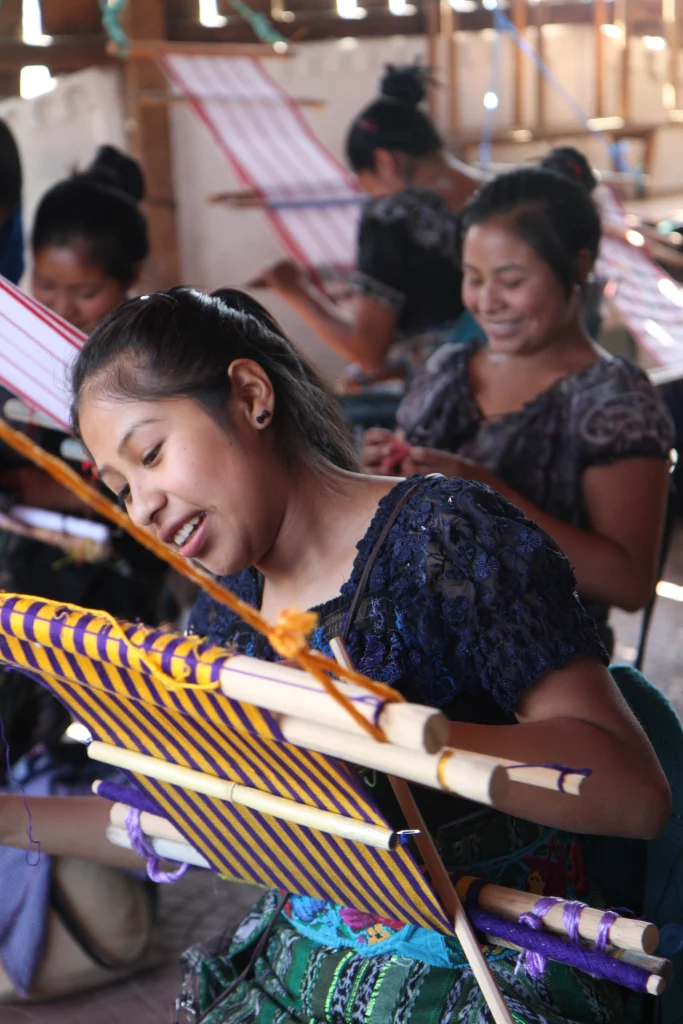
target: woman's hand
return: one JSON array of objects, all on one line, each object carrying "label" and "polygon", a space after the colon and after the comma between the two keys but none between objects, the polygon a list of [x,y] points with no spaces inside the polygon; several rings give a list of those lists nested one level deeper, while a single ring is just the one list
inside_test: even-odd
[{"label": "woman's hand", "polygon": [[263,272],[254,284],[259,287],[267,288],[283,296],[299,295],[307,290],[309,280],[304,270],[293,261],[285,260],[276,264]]},{"label": "woman's hand", "polygon": [[411,447],[410,451],[401,464],[401,471],[407,476],[416,474],[427,475],[434,473],[438,473],[448,477],[456,477],[485,483],[495,488],[497,483],[497,478],[486,469],[469,460],[448,452],[431,448],[417,447]]},{"label": "woman's hand", "polygon": [[392,455],[397,437],[392,431],[380,428],[370,428],[363,434],[363,447],[361,453],[361,466],[364,473],[377,475],[381,473],[381,468]]}]

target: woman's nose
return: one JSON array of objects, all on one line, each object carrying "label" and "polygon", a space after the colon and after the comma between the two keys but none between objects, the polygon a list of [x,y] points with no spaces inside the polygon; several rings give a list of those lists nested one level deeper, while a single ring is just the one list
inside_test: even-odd
[{"label": "woman's nose", "polygon": [[137,525],[148,529],[155,525],[159,515],[165,504],[165,497],[160,491],[144,492],[131,488],[131,496],[128,502],[127,510],[132,521]]}]

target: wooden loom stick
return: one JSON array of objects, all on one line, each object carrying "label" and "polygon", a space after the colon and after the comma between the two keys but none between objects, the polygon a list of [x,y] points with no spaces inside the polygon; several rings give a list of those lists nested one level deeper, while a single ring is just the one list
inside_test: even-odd
[{"label": "wooden loom stick", "polygon": [[[581,789],[586,780],[586,775],[575,771],[561,771],[555,768],[538,765],[531,765],[527,766],[506,758],[496,756],[496,762],[505,767],[510,781],[520,783],[554,791],[560,791],[560,780],[562,785],[561,791],[569,795],[580,796]],[[462,754],[469,756],[470,752],[461,750]],[[473,752],[471,756],[482,756]]]},{"label": "wooden loom stick", "polygon": [[284,738],[294,745],[390,774],[398,774],[410,781],[433,788],[440,789],[487,806],[498,806],[510,790],[507,772],[493,757],[466,754],[448,750],[446,756],[441,752],[433,755],[421,754],[387,743],[379,743],[369,737],[355,736],[324,726],[293,718],[282,719],[280,725]]},{"label": "wooden loom stick", "polygon": [[[529,913],[541,897],[533,894],[487,882],[477,893],[476,902],[480,908],[516,922],[522,914]],[[609,941],[612,947],[641,954],[653,954],[659,942],[659,931],[653,923],[622,917],[618,917],[609,928]],[[600,924],[605,914],[604,910],[587,907],[581,913],[578,925],[578,933],[583,940],[594,943],[598,937]],[[547,931],[563,936],[569,934],[563,922],[563,912],[566,901],[561,901],[543,915],[543,925]],[[472,878],[462,878],[455,885],[458,893],[463,900]]]},{"label": "wooden loom stick", "polygon": [[387,827],[379,826],[305,805],[153,757],[93,740],[86,749],[91,759],[190,790],[310,828],[384,850],[391,850],[397,842],[396,833]]},{"label": "wooden loom stick", "polygon": [[[365,736],[365,731],[351,718],[340,714],[339,706],[329,695],[318,680],[300,669],[278,663],[271,663],[243,655],[235,655],[220,672],[220,689],[226,697],[270,711],[332,727],[351,734]],[[379,724],[388,742],[409,749],[433,754],[442,749],[447,741],[449,724],[442,712],[436,709],[405,702],[382,702],[368,694],[366,689],[355,684],[341,682],[339,688],[367,720]]]},{"label": "wooden loom stick", "polygon": [[[163,838],[149,837],[149,841],[156,854],[160,859],[181,864],[185,863],[199,868],[210,869],[211,865],[201,854],[185,842],[177,842]],[[110,843],[121,848],[134,850],[126,828],[119,828],[109,824],[106,829],[106,837]]]},{"label": "wooden loom stick", "polygon": [[[390,783],[409,827],[417,833],[414,838],[430,876],[432,884],[444,907],[453,922],[455,932],[496,1024],[514,1024],[512,1016],[491,970],[441,858],[423,820],[414,798],[405,780],[389,776]],[[352,663],[341,638],[336,637],[329,644],[336,658],[348,666]]]}]

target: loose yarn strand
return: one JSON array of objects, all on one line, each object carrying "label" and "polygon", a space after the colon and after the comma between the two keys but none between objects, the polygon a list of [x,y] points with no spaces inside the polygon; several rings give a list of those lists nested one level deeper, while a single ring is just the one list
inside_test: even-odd
[{"label": "loose yarn strand", "polygon": [[[386,737],[380,728],[360,715],[346,696],[334,685],[333,676],[357,684],[387,702],[404,701],[403,696],[397,691],[375,682],[356,670],[339,665],[332,659],[309,648],[307,638],[318,623],[315,614],[287,608],[279,615],[275,625],[271,625],[257,610],[222,586],[207,572],[198,568],[135,523],[118,507],[61,460],[47,452],[4,420],[0,419],[0,437],[15,450],[29,459],[91,508],[128,533],[160,559],[203,589],[214,599],[230,608],[255,630],[265,636],[281,657],[292,660],[319,680],[329,695],[375,740],[386,743]],[[189,688],[216,689],[218,684],[185,683],[171,680],[157,668],[147,666],[158,681],[171,688]],[[120,632],[120,627],[113,617],[102,614]]]}]

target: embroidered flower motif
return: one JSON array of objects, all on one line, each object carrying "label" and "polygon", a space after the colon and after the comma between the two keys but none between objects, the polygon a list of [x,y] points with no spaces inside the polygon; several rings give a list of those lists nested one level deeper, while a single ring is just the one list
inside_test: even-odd
[{"label": "embroidered flower motif", "polygon": [[373,945],[386,940],[391,937],[391,933],[380,924],[376,924],[367,930],[369,944]]},{"label": "embroidered flower motif", "polygon": [[385,927],[395,931],[399,931],[404,927],[404,923],[387,918],[381,917],[351,908],[342,908],[340,912],[341,919],[348,927],[354,931],[367,931],[369,935],[373,927]]}]

